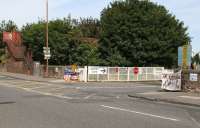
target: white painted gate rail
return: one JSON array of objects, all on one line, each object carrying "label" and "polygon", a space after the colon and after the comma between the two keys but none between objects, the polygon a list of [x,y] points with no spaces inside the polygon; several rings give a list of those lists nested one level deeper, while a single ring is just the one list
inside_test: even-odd
[{"label": "white painted gate rail", "polygon": [[135,67],[111,67],[93,66],[89,66],[88,69],[88,80],[89,82],[94,81],[148,81],[161,80],[161,76],[164,70],[164,67],[138,67],[138,73],[134,73],[134,71]]}]

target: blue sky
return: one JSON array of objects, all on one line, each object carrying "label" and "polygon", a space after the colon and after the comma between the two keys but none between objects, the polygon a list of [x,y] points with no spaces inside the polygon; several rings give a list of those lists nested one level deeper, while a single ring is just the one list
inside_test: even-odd
[{"label": "blue sky", "polygon": [[[200,10],[200,1],[198,0],[150,0],[152,1],[165,6],[172,14],[176,15],[176,17],[182,21],[184,21],[186,27],[188,27],[188,32],[190,36],[191,38],[192,36],[192,43],[194,51],[196,52],[200,51],[200,16],[199,18]],[[1,0],[0,9],[0,21],[2,20],[6,20],[10,19],[17,23],[17,25],[21,26],[26,23],[29,22],[29,23],[38,21],[39,18],[44,18],[45,14],[45,0]],[[101,10],[109,4],[109,3],[113,1],[114,0],[49,0],[49,15],[50,19],[60,18],[65,17],[69,14],[71,14],[71,16],[75,18],[92,16],[93,17],[99,18]]]}]

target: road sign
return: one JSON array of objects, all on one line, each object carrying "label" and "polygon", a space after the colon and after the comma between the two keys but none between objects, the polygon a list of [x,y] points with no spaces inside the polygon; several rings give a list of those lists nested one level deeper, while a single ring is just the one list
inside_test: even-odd
[{"label": "road sign", "polygon": [[190,81],[196,81],[197,83],[198,79],[198,74],[191,73],[190,76]]},{"label": "road sign", "polygon": [[44,59],[46,60],[51,58],[51,55],[44,55]]},{"label": "road sign", "polygon": [[50,59],[51,56],[50,47],[46,48],[48,47],[43,47],[44,59],[47,59],[45,60]]},{"label": "road sign", "polygon": [[191,59],[192,49],[191,45],[185,45],[183,46],[178,48],[178,66],[182,67],[183,68],[189,68],[191,64]]},{"label": "road sign", "polygon": [[43,47],[43,52],[46,53],[50,53],[50,47],[46,48],[48,47]]},{"label": "road sign", "polygon": [[107,74],[108,70],[107,67],[99,67],[98,70],[98,74],[103,74],[101,75]]},{"label": "road sign", "polygon": [[76,64],[72,64],[74,65],[71,65],[71,68],[73,72],[77,72],[76,71],[78,68]]},{"label": "road sign", "polygon": [[139,68],[137,67],[136,66],[133,70],[133,71],[136,76],[139,72]]}]

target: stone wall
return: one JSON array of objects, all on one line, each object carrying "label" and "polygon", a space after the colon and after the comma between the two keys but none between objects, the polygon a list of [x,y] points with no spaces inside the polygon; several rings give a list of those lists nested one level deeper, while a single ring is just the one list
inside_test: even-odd
[{"label": "stone wall", "polygon": [[[189,92],[187,91],[191,92],[195,92],[200,93],[200,71],[183,71],[182,74],[182,87],[183,91]],[[190,73],[198,74],[198,81],[197,82],[191,81],[190,80]]]}]

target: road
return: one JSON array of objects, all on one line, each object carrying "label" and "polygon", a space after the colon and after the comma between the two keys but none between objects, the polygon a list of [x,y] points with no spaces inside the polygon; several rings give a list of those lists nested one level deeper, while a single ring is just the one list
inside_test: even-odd
[{"label": "road", "polygon": [[132,83],[122,84],[90,83],[89,85],[83,84],[58,84],[20,80],[3,76],[0,76],[0,128],[200,128],[200,108],[153,102],[138,99],[130,98],[126,95],[130,92],[142,92],[146,90],[150,90],[154,88],[158,88],[158,86],[137,84]]}]

